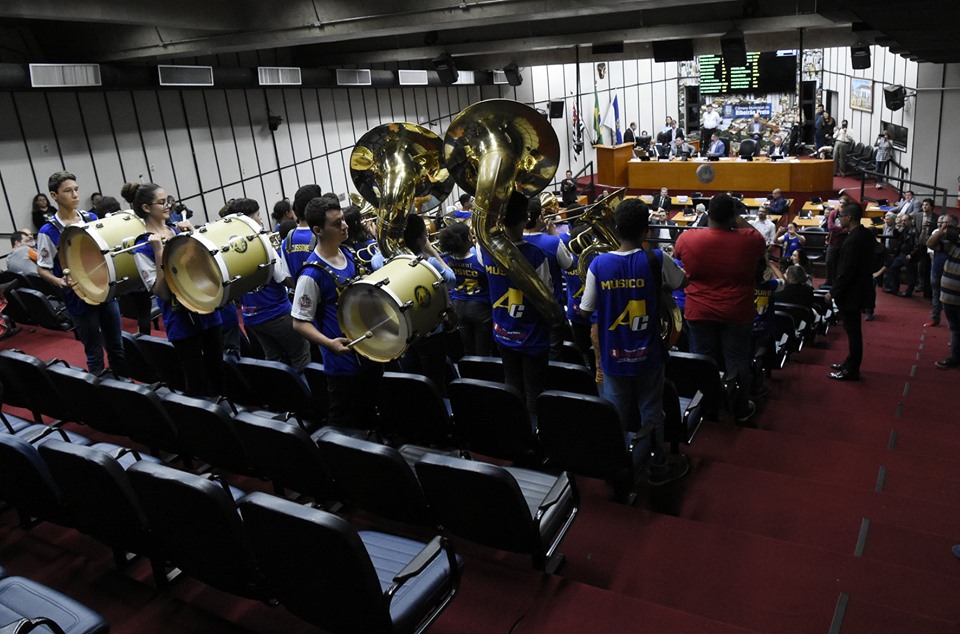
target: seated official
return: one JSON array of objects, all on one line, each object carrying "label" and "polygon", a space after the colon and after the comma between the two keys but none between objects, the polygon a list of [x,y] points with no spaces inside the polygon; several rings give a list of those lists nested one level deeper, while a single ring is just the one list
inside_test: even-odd
[{"label": "seated official", "polygon": [[776,134],[773,138],[773,143],[766,148],[766,155],[769,157],[787,157],[789,154],[788,147],[783,142],[783,138]]},{"label": "seated official", "polygon": [[718,134],[714,133],[711,137],[711,141],[707,150],[707,156],[714,156],[719,157],[727,155],[727,149],[724,143],[720,138]]},{"label": "seated official", "polygon": [[680,158],[685,155],[688,157],[693,157],[697,155],[696,149],[691,145],[685,142],[685,140],[683,136],[678,135],[671,147],[670,152],[670,156],[676,158]]},{"label": "seated official", "polygon": [[782,215],[789,203],[788,199],[784,198],[782,195],[782,189],[777,188],[772,191],[771,196],[767,205],[768,205],[771,215]]}]

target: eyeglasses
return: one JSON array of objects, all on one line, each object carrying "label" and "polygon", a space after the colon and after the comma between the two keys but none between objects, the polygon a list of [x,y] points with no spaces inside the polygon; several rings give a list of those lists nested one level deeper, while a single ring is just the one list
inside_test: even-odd
[{"label": "eyeglasses", "polygon": [[172,205],[167,201],[165,200],[161,201],[155,201],[149,204],[154,205],[159,205],[164,207],[168,207]]}]

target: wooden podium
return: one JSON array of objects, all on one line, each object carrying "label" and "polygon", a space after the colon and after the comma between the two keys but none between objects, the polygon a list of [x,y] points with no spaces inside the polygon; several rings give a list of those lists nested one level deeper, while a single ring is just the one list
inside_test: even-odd
[{"label": "wooden podium", "polygon": [[626,187],[628,183],[628,163],[633,157],[633,143],[626,143],[613,146],[603,145],[595,146],[597,161],[597,172],[598,184],[617,187]]}]

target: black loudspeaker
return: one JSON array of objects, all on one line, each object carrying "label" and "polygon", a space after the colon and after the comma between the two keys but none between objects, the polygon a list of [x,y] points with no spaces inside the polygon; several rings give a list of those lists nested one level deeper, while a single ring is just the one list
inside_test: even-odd
[{"label": "black loudspeaker", "polygon": [[904,107],[906,94],[904,87],[900,85],[894,86],[884,86],[884,99],[885,105],[889,110],[894,111],[898,110]]},{"label": "black loudspeaker", "polygon": [[459,78],[459,74],[452,57],[448,54],[444,54],[432,60],[434,66],[437,72],[441,83],[445,85],[453,85]]},{"label": "black loudspeaker", "polygon": [[663,62],[688,61],[694,59],[694,51],[692,39],[679,39],[673,40],[652,41],[652,48],[655,62]]},{"label": "black loudspeaker", "polygon": [[855,45],[850,48],[851,54],[851,68],[860,70],[870,68],[871,64],[871,60],[870,49],[868,45]]},{"label": "black loudspeaker", "polygon": [[605,55],[622,54],[624,51],[624,42],[620,41],[621,42],[613,42],[596,44],[592,44],[591,51],[592,55]]},{"label": "black loudspeaker", "polygon": [[816,99],[816,95],[817,81],[802,81],[800,85],[800,102],[803,113],[803,119],[807,121],[813,121],[815,117]]},{"label": "black loudspeaker", "polygon": [[517,64],[511,63],[510,65],[506,66],[502,69],[510,86],[518,86],[522,84],[522,78]]},{"label": "black loudspeaker", "polygon": [[564,101],[549,101],[549,117],[552,119],[558,119],[563,118],[564,114]]},{"label": "black loudspeaker", "polygon": [[268,124],[269,130],[273,132],[277,131],[282,123],[282,117],[275,115],[268,115]]},{"label": "black loudspeaker", "polygon": [[684,86],[685,94],[685,125],[687,133],[696,132],[700,130],[700,92],[698,86]]},{"label": "black loudspeaker", "polygon": [[720,37],[721,54],[727,67],[740,67],[745,66],[747,62],[746,55],[746,47],[742,31],[737,30],[733,30]]}]

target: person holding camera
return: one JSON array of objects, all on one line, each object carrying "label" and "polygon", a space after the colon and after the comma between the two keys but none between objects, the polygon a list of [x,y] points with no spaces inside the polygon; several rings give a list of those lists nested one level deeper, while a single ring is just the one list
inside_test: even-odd
[{"label": "person holding camera", "polygon": [[960,231],[957,226],[957,216],[945,215],[938,220],[938,228],[927,241],[926,246],[936,252],[942,252],[945,257],[943,261],[943,271],[939,281],[939,298],[943,314],[947,320],[951,335],[951,356],[936,362],[936,366],[941,369],[960,368]]},{"label": "person holding camera", "polygon": [[876,184],[877,189],[883,187],[889,164],[892,161],[893,147],[889,131],[885,130],[879,135],[875,145],[877,149],[875,158]]}]

